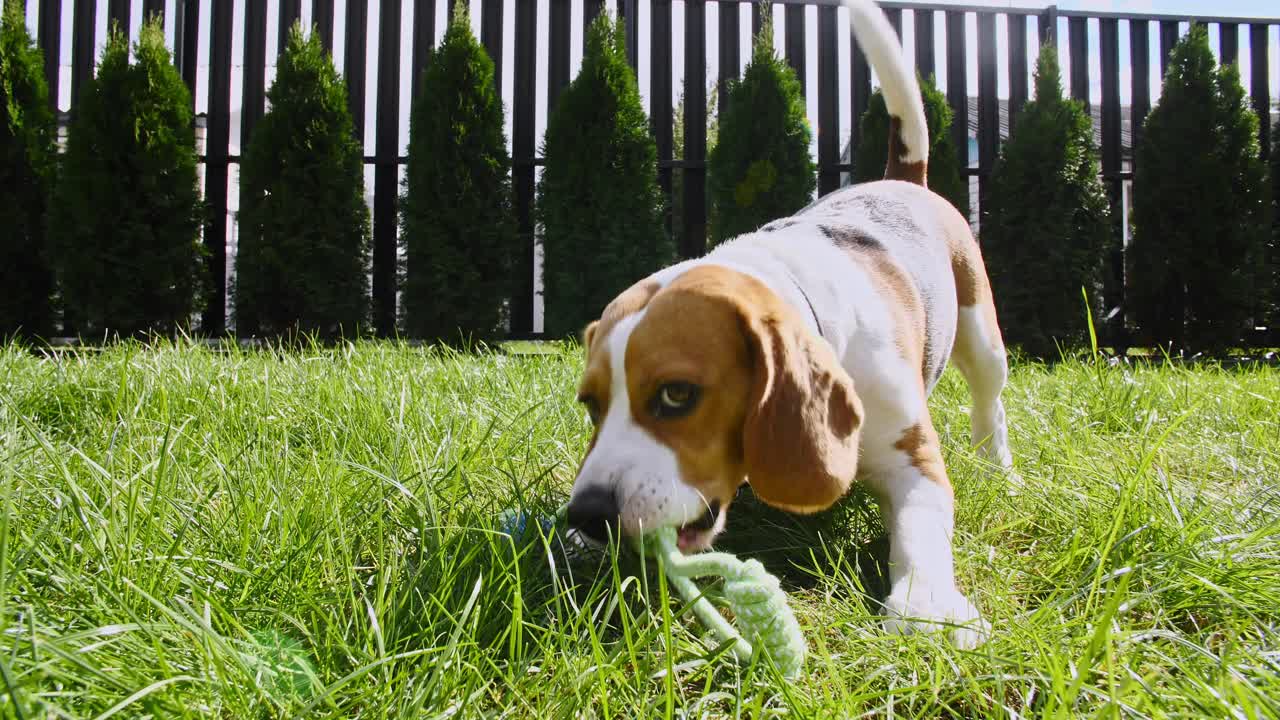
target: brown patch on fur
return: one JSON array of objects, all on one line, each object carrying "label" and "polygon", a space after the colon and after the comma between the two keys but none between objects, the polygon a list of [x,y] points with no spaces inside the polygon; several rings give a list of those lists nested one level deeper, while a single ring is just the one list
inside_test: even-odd
[{"label": "brown patch on fur", "polygon": [[957,300],[960,307],[980,307],[986,328],[991,335],[985,341],[992,347],[1004,348],[994,301],[979,244],[972,234],[967,221],[948,203],[942,202],[946,206],[941,214],[946,242],[951,256],[951,263],[957,291]]},{"label": "brown patch on fur", "polygon": [[926,418],[922,422],[909,427],[895,444],[894,448],[906,454],[911,465],[916,468],[926,477],[938,484],[949,489],[950,485],[939,447],[939,440],[930,420]]},{"label": "brown patch on fur", "polygon": [[825,228],[825,232],[868,274],[879,293],[888,300],[895,325],[895,341],[900,353],[914,366],[921,368],[921,378],[926,373],[924,348],[928,341],[927,318],[922,298],[911,275],[872,237],[855,231]]},{"label": "brown patch on fur", "polygon": [[890,180],[900,180],[926,186],[927,182],[927,162],[906,162],[901,159],[909,154],[909,149],[903,140],[901,134],[901,121],[897,116],[891,115],[889,119],[889,146],[884,178]]},{"label": "brown patch on fur", "polygon": [[[644,318],[632,333],[627,352],[627,382],[634,420],[677,455],[683,481],[711,500],[727,504],[745,477],[762,501],[787,510],[809,512],[825,508],[843,495],[856,474],[858,433],[863,413],[851,381],[827,344],[815,339],[792,309],[757,279],[717,266],[699,266],[684,274],[651,300]],[[700,401],[689,414],[678,418],[654,418],[651,402],[663,384],[676,381],[690,382],[701,387]]]}]

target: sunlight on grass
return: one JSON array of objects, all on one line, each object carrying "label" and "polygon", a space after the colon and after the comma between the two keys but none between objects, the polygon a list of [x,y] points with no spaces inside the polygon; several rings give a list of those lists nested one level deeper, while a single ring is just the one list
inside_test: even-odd
[{"label": "sunlight on grass", "polygon": [[15,347],[0,350],[0,682],[0,717],[469,717],[831,716],[974,717],[1280,717],[1280,421],[1280,375],[1273,369],[1091,364],[1016,365],[1006,397],[1019,487],[987,473],[968,445],[967,391],[949,370],[931,401],[958,499],[956,573],[996,630],[994,640],[973,653],[958,652],[935,637],[892,638],[879,631],[877,570],[885,553],[877,513],[861,492],[821,517],[800,521],[740,499],[722,546],[761,558],[786,583],[811,648],[804,677],[788,685],[763,663],[741,669],[711,647],[657,574],[626,553],[583,554],[535,530],[518,539],[498,531],[498,516],[508,508],[549,515],[564,500],[587,437],[587,421],[572,399],[580,357],[557,346],[524,345],[476,356],[371,342],[332,350],[215,352],[192,345],[122,346],[97,354],[70,352],[49,360]]}]

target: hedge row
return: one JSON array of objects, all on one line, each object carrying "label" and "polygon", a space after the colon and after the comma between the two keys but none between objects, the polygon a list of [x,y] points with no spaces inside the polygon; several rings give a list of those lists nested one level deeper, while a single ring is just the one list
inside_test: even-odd
[{"label": "hedge row", "polygon": [[[979,229],[1007,342],[1041,358],[1087,343],[1089,324],[1135,329],[1137,341],[1182,350],[1222,351],[1246,338],[1249,327],[1280,322],[1280,224],[1270,224],[1278,196],[1258,155],[1256,124],[1233,66],[1216,68],[1203,27],[1193,27],[1174,49],[1161,98],[1149,116],[1137,163],[1133,243],[1127,250],[1126,306],[1104,307],[1102,274],[1116,227],[1100,179],[1089,119],[1080,103],[1065,98],[1053,49],[1040,52],[1035,99],[1020,110],[993,169]],[[59,312],[68,328],[90,335],[182,331],[199,306],[207,275],[198,238],[205,211],[198,196],[190,98],[170,61],[158,23],[145,24],[131,59],[125,38],[113,32],[70,126],[66,152],[57,159],[40,55],[26,30],[20,2],[7,0],[0,36],[0,272],[0,333],[49,334]],[[319,41],[293,28],[269,95],[270,107],[244,152],[240,243],[233,283],[234,315],[241,334],[342,336],[364,332],[369,320],[369,219],[364,200],[362,147],[353,134],[343,83]],[[491,60],[472,34],[465,3],[458,4],[442,44],[431,53],[413,104],[408,167],[401,204],[401,327],[408,335],[440,341],[487,340],[502,336],[517,286],[511,272],[523,247],[513,216],[511,169]],[[653,137],[625,56],[622,29],[603,13],[587,32],[582,67],[549,117],[534,216],[544,250],[546,331],[556,337],[575,333],[626,285],[676,259],[669,227],[682,228],[682,206],[664,207]],[[773,48],[767,24],[740,81],[729,82],[713,121],[706,172],[712,242],[746,232],[809,203],[816,179],[799,82]],[[950,143],[951,112],[930,78],[921,78],[931,138],[930,186],[967,213],[968,187]],[[888,122],[878,91],[863,118],[854,181],[872,180],[882,174]]]}]

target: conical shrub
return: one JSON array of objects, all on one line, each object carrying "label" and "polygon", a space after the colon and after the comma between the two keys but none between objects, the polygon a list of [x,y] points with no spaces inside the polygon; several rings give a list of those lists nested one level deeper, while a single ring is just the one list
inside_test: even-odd
[{"label": "conical shrub", "polygon": [[235,263],[235,321],[238,335],[292,336],[302,332],[322,338],[352,337],[369,325],[369,282],[370,222],[364,196],[362,144],[355,138],[344,84],[316,33],[304,38],[300,25],[294,24],[268,95],[270,109],[258,124],[246,150],[241,172],[240,240]]},{"label": "conical shrub", "polygon": [[54,169],[54,117],[49,106],[41,53],[27,31],[22,1],[6,0],[0,20],[0,219],[0,327],[0,341],[19,333],[29,336],[47,335],[53,331],[52,293],[53,281],[45,230],[46,212]]},{"label": "conical shrub", "polygon": [[721,106],[717,139],[708,156],[708,187],[710,236],[713,244],[755,230],[772,220],[792,214],[812,201],[816,187],[816,167],[810,154],[811,130],[808,124],[801,86],[792,69],[775,52],[772,42],[773,32],[768,16],[755,42],[752,57],[740,80],[730,82]]},{"label": "conical shrub", "polygon": [[1004,342],[1019,346],[1028,355],[1048,359],[1056,357],[1060,346],[1068,348],[1088,343],[1089,311],[1098,324],[1102,286],[1101,276],[1110,230],[1110,211],[1099,175],[1098,153],[1093,141],[1091,120],[1081,102],[1064,97],[1055,47],[1046,44],[1040,52],[1035,73],[1035,98],[1023,107],[993,169],[980,223],[982,248],[999,313]]},{"label": "conical shrub", "polygon": [[1258,121],[1241,86],[1235,63],[1217,68],[1204,26],[1196,25],[1173,47],[1160,98],[1146,120],[1143,142],[1136,155],[1133,238],[1127,253],[1127,300],[1143,340],[1181,350],[1220,353],[1243,341],[1259,305],[1256,301],[1268,283],[1264,267],[1270,224],[1270,196],[1266,184],[1266,166],[1259,157]]},{"label": "conical shrub", "polygon": [[581,69],[552,110],[544,142],[545,169],[538,185],[537,220],[542,227],[544,256],[545,332],[556,337],[579,333],[586,322],[598,316],[612,298],[640,278],[675,260],[675,249],[663,225],[663,204],[657,182],[656,148],[631,69],[627,63],[622,29],[604,12],[589,27]]},{"label": "conical shrub", "polygon": [[86,84],[72,120],[56,194],[57,202],[52,224],[57,271],[65,312],[81,335],[171,333],[187,326],[199,302],[206,275],[199,236],[203,212],[198,193],[194,136],[189,92],[172,63],[159,19],[152,19],[142,26],[131,66],[127,38],[115,30],[110,34],[95,78]]},{"label": "conical shrub", "polygon": [[519,247],[512,212],[510,165],[503,128],[503,107],[494,79],[494,64],[472,33],[466,4],[460,2],[440,46],[431,55],[412,111],[405,193],[401,202],[402,236],[406,260],[403,289],[403,325],[408,335],[436,340],[489,340],[502,334],[515,284],[511,275]]}]

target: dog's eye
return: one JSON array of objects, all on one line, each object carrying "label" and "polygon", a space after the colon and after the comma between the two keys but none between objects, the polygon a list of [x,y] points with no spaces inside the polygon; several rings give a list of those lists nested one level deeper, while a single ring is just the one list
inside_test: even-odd
[{"label": "dog's eye", "polygon": [[660,418],[671,418],[680,417],[689,413],[697,403],[699,396],[699,388],[691,383],[681,382],[673,382],[661,386],[651,402],[651,410],[654,416]]}]

